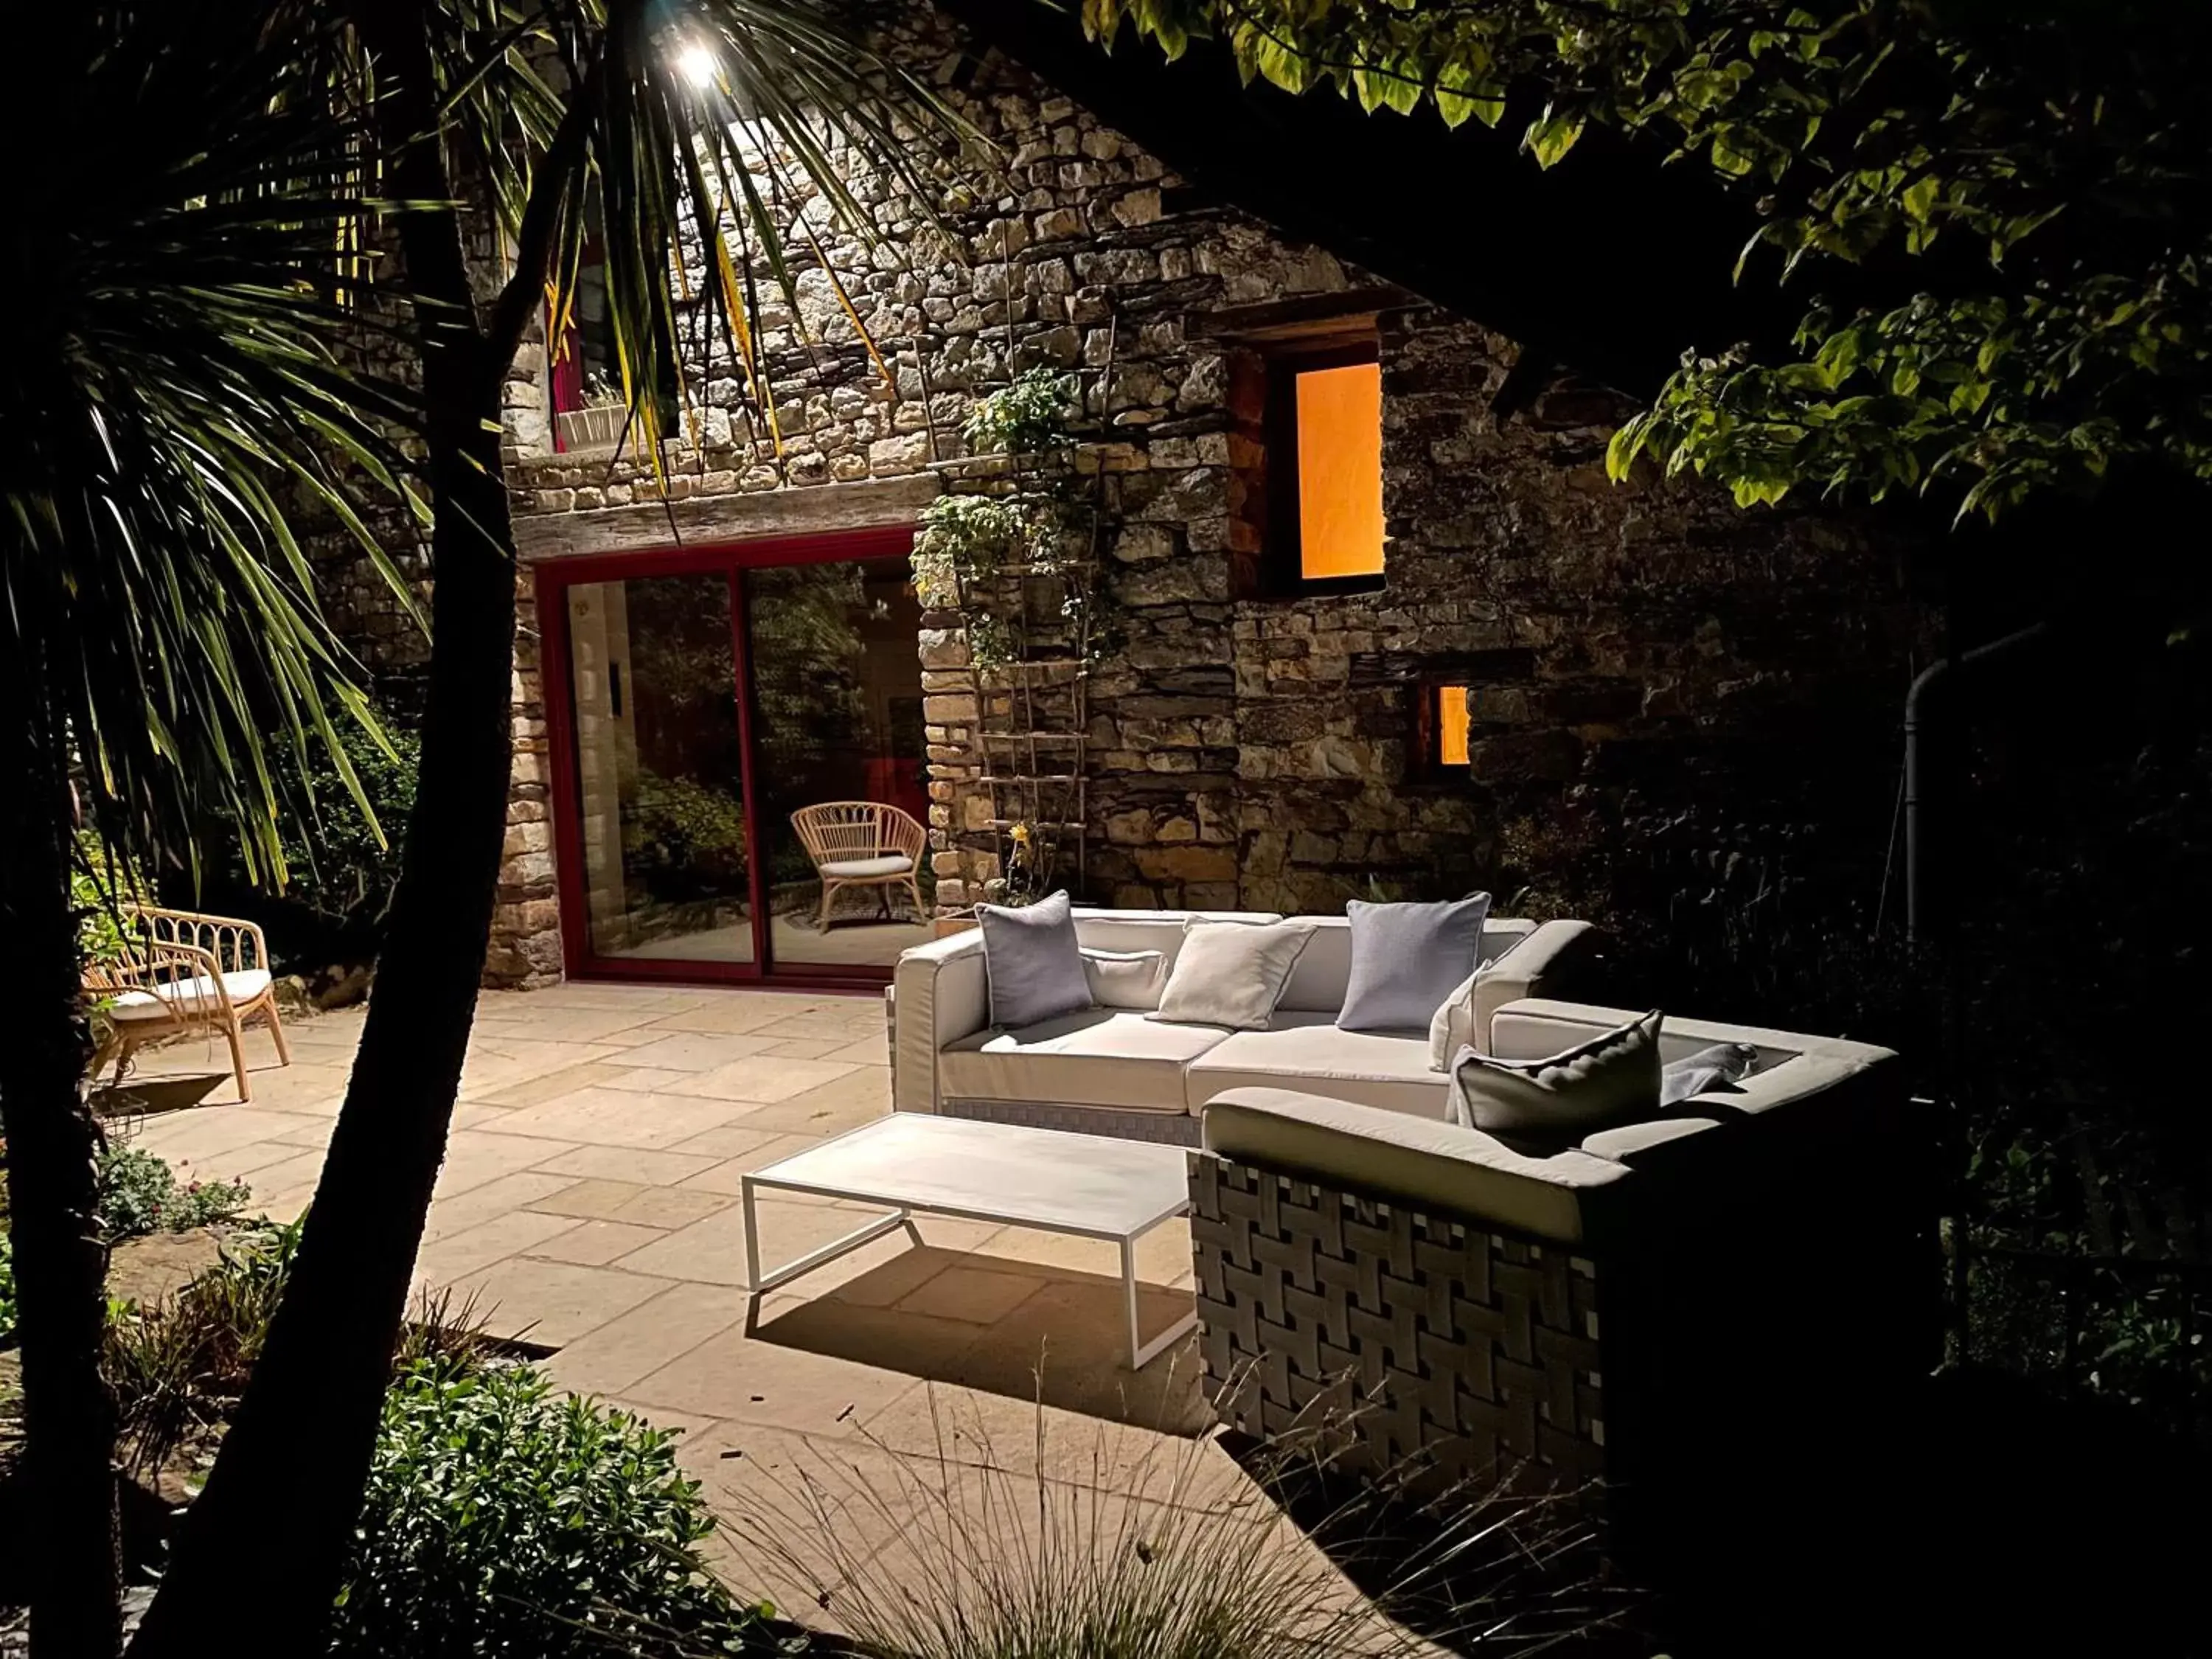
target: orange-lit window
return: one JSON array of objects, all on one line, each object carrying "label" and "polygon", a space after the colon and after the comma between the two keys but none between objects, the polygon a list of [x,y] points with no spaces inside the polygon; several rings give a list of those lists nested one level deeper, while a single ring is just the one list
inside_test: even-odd
[{"label": "orange-lit window", "polygon": [[1279,594],[1368,589],[1382,586],[1385,570],[1381,375],[1371,331],[1364,338],[1345,337],[1271,349],[1267,358],[1265,450],[1267,487],[1261,591]]},{"label": "orange-lit window", "polygon": [[1435,700],[1433,723],[1436,743],[1434,759],[1438,765],[1465,766],[1469,763],[1469,720],[1467,684],[1435,685],[1431,693]]},{"label": "orange-lit window", "polygon": [[1380,576],[1384,569],[1380,364],[1371,361],[1302,370],[1295,375],[1299,575],[1304,581]]}]

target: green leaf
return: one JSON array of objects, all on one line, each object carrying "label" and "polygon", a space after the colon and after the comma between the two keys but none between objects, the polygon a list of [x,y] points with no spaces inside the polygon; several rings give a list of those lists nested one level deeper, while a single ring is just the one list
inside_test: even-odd
[{"label": "green leaf", "polygon": [[1579,117],[1547,114],[1531,125],[1524,139],[1525,147],[1532,152],[1540,167],[1548,169],[1566,155],[1581,135],[1583,124]]}]

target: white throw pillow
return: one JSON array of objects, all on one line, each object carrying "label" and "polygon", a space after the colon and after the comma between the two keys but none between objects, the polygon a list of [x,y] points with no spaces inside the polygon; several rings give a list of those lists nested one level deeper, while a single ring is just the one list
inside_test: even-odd
[{"label": "white throw pillow", "polygon": [[1450,1072],[1454,1057],[1461,1048],[1477,1046],[1478,1030],[1474,992],[1477,984],[1497,967],[1497,961],[1480,964],[1436,1010],[1429,1026],[1430,1070],[1440,1073]]},{"label": "white throw pillow", "polygon": [[1658,1115],[1661,1082],[1659,1035],[1663,1016],[1655,1011],[1545,1060],[1528,1061],[1503,1060],[1464,1048],[1455,1058],[1449,1110],[1454,1121],[1493,1133],[1528,1135],[1572,1141],[1603,1127]]},{"label": "white throw pillow", "polygon": [[1151,1010],[1158,1006],[1165,957],[1160,951],[1112,951],[1084,946],[1080,952],[1093,1003],[1102,1007]]},{"label": "white throw pillow", "polygon": [[1158,1009],[1147,1017],[1161,1022],[1221,1026],[1237,1030],[1266,1030],[1298,959],[1316,931],[1310,923],[1256,924],[1193,917],[1186,920],[1184,940],[1160,995]]}]

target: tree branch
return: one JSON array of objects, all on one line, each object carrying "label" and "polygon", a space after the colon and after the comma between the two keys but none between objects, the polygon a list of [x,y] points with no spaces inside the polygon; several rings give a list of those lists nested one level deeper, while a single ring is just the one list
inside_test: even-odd
[{"label": "tree branch", "polygon": [[546,273],[567,193],[565,182],[583,158],[598,99],[599,70],[596,63],[591,74],[576,90],[539,167],[518,234],[515,269],[493,303],[483,334],[490,359],[502,365],[511,362],[520,343],[533,307],[541,303]]}]

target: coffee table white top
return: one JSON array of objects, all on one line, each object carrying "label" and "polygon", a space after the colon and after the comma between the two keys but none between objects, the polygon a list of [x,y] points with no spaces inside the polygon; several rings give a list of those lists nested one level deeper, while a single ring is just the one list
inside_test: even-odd
[{"label": "coffee table white top", "polygon": [[977,1219],[1000,1221],[1109,1239],[1127,1239],[1181,1211],[1188,1202],[1186,1153],[1177,1146],[901,1111],[754,1172],[751,1182],[830,1197],[879,1202]]}]

